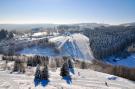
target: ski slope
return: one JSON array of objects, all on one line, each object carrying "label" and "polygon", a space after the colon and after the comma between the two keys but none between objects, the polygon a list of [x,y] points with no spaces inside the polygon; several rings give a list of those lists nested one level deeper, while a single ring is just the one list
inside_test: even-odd
[{"label": "ski slope", "polygon": [[81,34],[73,34],[72,36],[75,43],[73,43],[77,46],[84,58],[82,59],[90,60],[94,59],[92,52],[89,46],[89,39],[85,36]]},{"label": "ski slope", "polygon": [[[73,34],[66,36],[60,36],[49,39],[50,42],[52,42],[56,43],[58,47],[57,48],[62,50],[60,51],[66,51],[64,52],[68,51],[70,52],[67,52],[67,55],[70,56],[83,60],[90,60],[94,59],[92,52],[89,46],[89,39],[85,36],[83,34],[75,33],[77,34]],[[63,48],[64,50],[61,49]]]},{"label": "ski slope", "polygon": [[[49,76],[50,74],[49,81],[50,81],[46,86],[42,86],[40,83],[39,85],[35,87],[33,80],[34,76],[29,76],[25,74],[9,74],[9,72],[7,71],[0,71],[0,89],[135,89],[135,82],[129,80],[114,76],[107,74],[94,71],[93,71],[89,69],[84,70],[80,69],[75,69],[75,75],[72,75],[72,83],[68,84],[65,80],[63,80],[59,74],[60,74],[60,70],[59,68],[55,71],[53,71],[49,70]],[[115,77],[115,79],[110,80],[107,78],[112,78],[110,77]],[[79,77],[78,73],[79,71],[80,75]],[[107,82],[107,85],[104,83]]]}]

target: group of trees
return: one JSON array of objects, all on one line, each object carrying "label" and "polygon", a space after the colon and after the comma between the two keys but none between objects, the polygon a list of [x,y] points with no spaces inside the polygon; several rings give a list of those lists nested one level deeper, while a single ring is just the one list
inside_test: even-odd
[{"label": "group of trees", "polygon": [[57,28],[58,29],[60,33],[71,32],[71,33],[80,32],[81,30],[80,31],[80,26],[76,25],[58,25]]},{"label": "group of trees", "polygon": [[2,60],[10,61],[14,61],[17,62],[15,61],[24,62],[28,65],[26,66],[32,66],[33,67],[37,66],[37,64],[43,65],[48,64],[49,64],[49,57],[47,56],[37,56],[39,55],[31,56],[19,55],[13,56],[9,56],[5,55],[7,56],[2,56]]},{"label": "group of trees", "polygon": [[[21,63],[26,65],[24,66],[27,66],[36,67],[38,64],[42,66],[47,65],[51,68],[53,68],[62,67],[62,66],[65,62],[66,61],[68,60],[68,65],[70,69],[72,69],[75,65],[75,67],[83,69],[85,69],[89,68],[90,64],[86,62],[77,60],[75,60],[72,58],[64,56],[65,57],[55,57],[41,56],[36,55],[34,56],[17,55],[15,56],[2,56],[2,60],[9,62],[11,61],[15,61],[19,60],[19,62],[23,62]],[[72,67],[73,63],[74,61],[74,66],[73,65]]]},{"label": "group of trees", "polygon": [[[42,80],[40,79],[44,80],[48,80],[49,75],[48,72],[48,65],[51,68],[56,68],[57,70],[57,67],[61,67],[61,71],[60,75],[63,77],[66,76],[70,76],[69,73],[70,72],[74,74],[74,68],[73,59],[67,58],[69,57],[64,57],[61,59],[55,58],[57,59],[49,59],[49,57],[39,56],[27,57],[29,56],[4,56],[3,55],[2,60],[6,61],[7,64],[10,61],[14,61],[14,65],[13,72],[25,73],[25,70],[27,67],[28,66],[34,67],[37,66],[35,75],[35,79]],[[43,67],[40,67],[41,66]]]},{"label": "group of trees", "polygon": [[[34,80],[37,81],[45,80],[49,80],[49,77],[48,68],[47,64],[44,65],[42,69],[40,66],[42,66],[38,64],[36,68],[35,76]],[[61,68],[60,75],[60,76],[65,77],[70,77],[70,68],[74,69],[72,68],[74,68],[73,64],[71,60],[66,60],[62,66]]]},{"label": "group of trees", "polygon": [[[3,56],[2,59],[8,63],[10,61],[14,61],[14,66],[12,71],[14,72],[25,73],[26,71],[27,66],[37,66],[35,74],[35,79],[42,80],[48,80],[49,76],[48,70],[48,66],[50,68],[54,68],[61,67],[60,76],[64,77],[66,76],[70,77],[70,72],[74,74],[74,67],[77,67],[83,69],[89,69],[89,68],[94,70],[107,73],[115,75],[132,80],[135,80],[134,73],[135,75],[135,68],[129,68],[121,66],[115,66],[108,64],[105,63],[101,61],[95,60],[94,59],[93,64],[87,62],[76,60],[75,60],[73,64],[73,60],[67,57],[62,57],[64,58],[60,59],[57,58],[55,62],[54,60],[56,59],[50,59],[47,57],[43,59],[40,59],[44,57],[37,56],[39,57],[35,56],[33,57],[21,56],[16,56],[18,57],[12,56]],[[40,62],[39,62],[39,59],[44,61]],[[35,60],[33,61],[29,61],[29,62],[28,64],[28,60]],[[30,59],[30,58],[34,58],[35,59]],[[37,57],[37,62],[36,60]]]},{"label": "group of trees", "polygon": [[37,65],[36,72],[35,71],[35,76],[34,80],[36,81],[36,80],[40,81],[41,80],[48,80],[49,76],[48,70],[48,66],[46,65],[45,64],[42,70],[40,69],[40,65]]},{"label": "group of trees", "polygon": [[14,72],[25,73],[25,70],[26,66],[24,65],[26,65],[24,61],[19,60],[15,60],[13,71]]},{"label": "group of trees", "polygon": [[[9,62],[12,61],[18,61],[26,64],[27,66],[36,67],[38,64],[42,66],[47,65],[51,68],[61,67],[62,65],[62,63],[63,65],[65,61],[69,60],[73,60],[74,59],[65,56],[63,57],[55,57],[41,56],[36,55],[34,56],[28,56],[22,55],[10,56],[4,55],[6,56],[2,56],[2,60]],[[70,65],[70,67],[72,67],[71,62],[69,63]]]},{"label": "group of trees", "polygon": [[[59,67],[60,68],[61,66],[60,76],[65,77],[65,76],[69,76],[70,78],[70,72],[74,74],[74,70],[73,72],[74,67],[75,67],[83,69],[92,69],[98,71],[107,73],[115,75],[132,80],[135,80],[135,75],[134,77],[135,72],[135,68],[131,68],[120,66],[115,66],[108,64],[107,64],[102,61],[97,60],[93,60],[93,61],[92,65],[91,63],[82,61],[76,60],[73,61],[73,59],[66,57],[61,58],[63,59],[56,58],[56,62],[55,59],[50,59],[47,57],[37,56],[39,57],[35,56],[34,57],[22,56],[3,56],[2,59],[8,63],[10,61],[14,61],[14,65],[13,72],[25,73],[26,71],[27,66],[37,66],[35,74],[35,79],[46,80],[48,80],[49,76],[48,70],[48,66],[50,68],[55,68]],[[28,60],[35,60],[35,61],[29,61],[30,64],[28,64]],[[40,60],[44,60],[41,62],[39,62],[39,58]],[[37,62],[36,62],[36,58],[37,58]],[[36,64],[31,64],[34,63]],[[44,61],[44,63],[42,62]],[[32,59],[33,58],[35,59]],[[43,58],[45,59],[42,59]]]},{"label": "group of trees", "polygon": [[108,56],[123,52],[126,48],[135,42],[135,27],[131,27],[117,26],[111,26],[107,27],[101,27],[93,29],[86,29],[85,28],[84,33],[88,38],[89,36],[90,46],[93,52],[95,58],[98,59],[102,59]]},{"label": "group of trees", "polygon": [[31,57],[33,56],[29,57],[28,56],[27,62],[27,66],[37,66],[38,64],[43,65],[45,65],[49,63],[49,57],[47,56],[40,56],[34,55],[36,56]]},{"label": "group of trees", "polygon": [[[12,69],[11,72],[14,72],[25,73],[25,69],[27,65],[26,62],[26,60],[25,59],[21,59],[25,57],[20,58],[22,57],[16,56],[2,56],[2,60],[6,62],[5,63],[6,67],[9,62],[14,62],[14,64],[13,69],[11,68],[8,69]],[[11,67],[11,66],[10,65],[10,67]]]},{"label": "group of trees", "polygon": [[13,33],[11,32],[6,31],[8,30],[1,29],[0,32],[0,40],[5,39],[5,38],[10,39],[14,37]]}]

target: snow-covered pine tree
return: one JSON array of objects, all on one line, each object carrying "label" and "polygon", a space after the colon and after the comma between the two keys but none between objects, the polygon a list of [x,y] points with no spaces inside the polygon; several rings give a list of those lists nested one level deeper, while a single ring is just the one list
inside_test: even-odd
[{"label": "snow-covered pine tree", "polygon": [[65,76],[69,76],[69,70],[68,63],[66,61],[62,66],[60,75],[63,77]]},{"label": "snow-covered pine tree", "polygon": [[69,58],[68,63],[69,68],[74,68],[73,63],[74,62],[70,59]]},{"label": "snow-covered pine tree", "polygon": [[74,67],[73,60],[69,59],[68,62],[69,71],[73,74],[75,74]]},{"label": "snow-covered pine tree", "polygon": [[41,79],[44,80],[48,80],[49,76],[48,69],[47,65],[45,65],[41,73]]},{"label": "snow-covered pine tree", "polygon": [[35,74],[35,78],[33,79],[37,80],[41,80],[41,76],[40,65],[37,65]]}]

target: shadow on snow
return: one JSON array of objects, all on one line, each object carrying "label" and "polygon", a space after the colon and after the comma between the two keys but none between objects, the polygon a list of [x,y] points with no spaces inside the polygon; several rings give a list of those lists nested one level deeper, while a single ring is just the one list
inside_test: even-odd
[{"label": "shadow on snow", "polygon": [[64,76],[63,78],[67,83],[68,84],[72,84],[72,80],[70,76]]},{"label": "shadow on snow", "polygon": [[48,84],[49,80],[41,80],[41,85],[44,87]]},{"label": "shadow on snow", "polygon": [[34,79],[34,83],[35,87],[39,85],[41,82],[41,84],[43,87],[47,86],[47,85],[49,82],[49,80],[42,80]]}]

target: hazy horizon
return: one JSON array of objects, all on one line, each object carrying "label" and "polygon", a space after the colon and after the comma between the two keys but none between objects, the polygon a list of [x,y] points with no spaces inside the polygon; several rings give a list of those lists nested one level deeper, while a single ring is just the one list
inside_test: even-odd
[{"label": "hazy horizon", "polygon": [[115,25],[119,25],[119,24],[135,22],[135,0],[73,0],[75,1],[71,0],[1,0],[0,3],[0,13],[1,11],[0,20],[0,24],[49,24],[67,24],[86,23],[99,23]]}]

